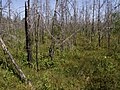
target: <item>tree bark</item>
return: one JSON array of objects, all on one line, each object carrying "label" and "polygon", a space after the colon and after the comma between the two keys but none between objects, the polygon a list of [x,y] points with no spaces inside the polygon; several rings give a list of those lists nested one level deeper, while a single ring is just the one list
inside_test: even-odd
[{"label": "tree bark", "polygon": [[1,25],[2,13],[2,0],[0,0],[0,23]]},{"label": "tree bark", "polygon": [[35,4],[34,2],[35,5],[34,10],[35,8],[35,13],[34,17],[35,21],[34,24],[35,22],[35,38],[36,50],[35,49],[36,53],[36,60],[37,72],[38,70],[38,34],[39,22],[39,18],[40,18],[38,14],[38,7],[37,3],[38,5],[38,0],[35,0]]},{"label": "tree bark", "polygon": [[[58,0],[56,0],[55,8],[54,13],[52,24],[52,27],[51,36],[52,34],[51,39],[52,39],[49,51],[49,55],[51,58],[51,60],[53,60],[54,54],[55,45],[55,41],[54,38],[53,38],[55,35],[54,31],[54,27],[57,22],[56,23],[57,19],[57,10],[58,4]],[[53,36],[53,37],[52,37],[52,36]]]},{"label": "tree bark", "polygon": [[32,59],[32,50],[31,43],[30,30],[30,21],[29,23],[30,10],[29,11],[30,7],[30,0],[28,0],[28,10],[27,8],[26,1],[25,4],[25,26],[26,40],[26,44],[27,56],[27,60],[29,64],[31,63]]},{"label": "tree bark", "polygon": [[98,20],[97,24],[98,28],[98,44],[99,48],[101,45],[101,41],[100,37],[101,39],[100,30],[100,0],[98,0]]},{"label": "tree bark", "polygon": [[17,71],[21,79],[22,80],[26,82],[31,88],[33,90],[35,89],[33,88],[31,82],[28,80],[27,79],[25,75],[21,69],[19,67],[15,61],[13,57],[7,48],[4,42],[0,36],[0,41],[3,49],[8,55],[9,56],[11,61],[15,67],[15,68]]},{"label": "tree bark", "polygon": [[93,39],[93,35],[95,35],[94,30],[94,20],[95,8],[95,0],[93,0],[93,8],[92,19],[92,23],[91,36],[91,43]]}]

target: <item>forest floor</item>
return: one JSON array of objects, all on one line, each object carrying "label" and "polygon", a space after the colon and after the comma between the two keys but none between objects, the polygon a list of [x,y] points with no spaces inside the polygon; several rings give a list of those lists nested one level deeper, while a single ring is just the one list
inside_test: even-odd
[{"label": "forest floor", "polygon": [[[109,50],[107,48],[106,39],[103,39],[101,43],[101,47],[97,47],[97,39],[94,39],[93,43],[89,43],[89,38],[85,38],[84,35],[78,35],[77,40],[77,45],[75,46],[71,46],[71,48],[67,48],[62,52],[58,49],[56,49],[55,54],[54,60],[51,60],[49,56],[48,57],[49,45],[49,41],[47,36],[45,37],[45,41],[47,41],[43,44],[39,44],[39,69],[38,73],[36,69],[35,56],[35,49],[34,51],[35,46],[33,44],[33,63],[31,69],[27,64],[27,55],[25,49],[25,40],[23,35],[18,34],[17,39],[13,37],[10,38],[7,36],[3,38],[9,51],[10,51],[17,63],[23,71],[26,76],[31,82],[36,90],[120,90],[120,61],[120,45],[116,45],[116,40],[115,42],[112,38],[111,45],[111,46]],[[10,67],[11,67],[10,60],[9,62],[9,57],[3,51],[1,47],[0,49],[0,90],[30,90],[27,85],[20,80]]]}]

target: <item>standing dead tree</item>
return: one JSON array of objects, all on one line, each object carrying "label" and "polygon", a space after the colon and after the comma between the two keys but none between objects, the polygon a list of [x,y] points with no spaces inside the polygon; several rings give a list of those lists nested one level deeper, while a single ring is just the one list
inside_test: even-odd
[{"label": "standing dead tree", "polygon": [[2,0],[0,0],[0,23],[1,25],[2,13]]},{"label": "standing dead tree", "polygon": [[111,35],[110,37],[111,28],[112,24],[111,26],[112,20],[112,2],[111,4],[112,1],[111,0],[107,0],[107,46],[109,50],[110,46],[110,39]]},{"label": "standing dead tree", "polygon": [[9,18],[8,23],[8,31],[10,31],[11,25],[10,27],[11,19],[11,2],[12,4],[11,0],[8,0],[8,20]]},{"label": "standing dead tree", "polygon": [[[74,15],[73,19],[74,27],[77,23],[77,1],[75,0],[73,2],[73,5]],[[76,34],[74,34],[73,37],[73,45],[77,46],[76,45]],[[73,32],[74,32],[74,31],[73,30]]]},{"label": "standing dead tree", "polygon": [[28,0],[28,8],[26,4],[27,4],[25,1],[25,27],[26,41],[26,46],[27,54],[27,58],[28,64],[30,64],[32,60],[32,50],[31,43],[30,30],[30,19],[29,21],[30,15],[30,0]]},{"label": "standing dead tree", "polygon": [[93,35],[95,35],[95,30],[94,32],[95,27],[94,29],[94,23],[95,11],[95,0],[93,0],[93,4],[92,13],[92,22],[91,35],[91,43],[92,41]]},{"label": "standing dead tree", "polygon": [[50,21],[49,20],[50,11],[49,0],[46,0],[45,8],[46,18],[46,25],[49,25]]},{"label": "standing dead tree", "polygon": [[68,23],[68,2],[69,1],[65,0],[65,20],[66,26]]},{"label": "standing dead tree", "polygon": [[35,21],[34,20],[35,32],[35,43],[36,51],[35,49],[36,55],[36,60],[37,72],[38,70],[38,38],[39,32],[38,34],[39,22],[40,15],[38,15],[38,7],[37,3],[38,5],[38,0],[34,0],[34,17],[33,17]]},{"label": "standing dead tree", "polygon": [[[64,33],[65,35],[64,28],[64,23],[65,25],[64,20],[64,12],[65,8],[64,3],[65,5],[65,0],[61,0],[60,7],[60,11],[61,15],[60,18],[61,24],[60,22],[61,26],[61,40],[59,41],[63,41],[65,36]],[[62,44],[61,46],[61,50],[62,52],[64,48],[64,44]],[[59,34],[58,37],[59,38],[60,38]],[[60,35],[60,32],[59,33]]]},{"label": "standing dead tree", "polygon": [[54,27],[56,26],[57,22],[57,10],[58,4],[58,0],[56,0],[56,2],[55,6],[53,19],[52,24],[51,36],[52,34],[51,39],[52,40],[51,43],[49,51],[49,55],[51,59],[52,60],[53,60],[54,54],[55,45],[55,41],[53,37],[55,36],[55,32]]},{"label": "standing dead tree", "polygon": [[81,12],[82,16],[82,34],[85,30],[85,26],[84,28],[85,22],[85,18],[84,20],[85,16],[85,12],[84,14],[85,10],[84,3],[82,0],[82,12],[81,10],[82,14]]},{"label": "standing dead tree", "polygon": [[0,35],[2,33],[1,28],[2,30],[2,24],[1,26],[2,18],[2,0],[0,0]]},{"label": "standing dead tree", "polygon": [[45,41],[44,40],[44,28],[43,21],[44,23],[43,16],[43,5],[42,7],[43,3],[42,0],[40,0],[40,22],[39,20],[40,27],[40,40],[43,45]]},{"label": "standing dead tree", "polygon": [[100,27],[100,8],[101,10],[100,5],[100,0],[98,0],[98,18],[97,16],[98,22],[97,21],[98,31],[98,44],[99,48],[101,45],[101,41],[100,37],[101,39]]},{"label": "standing dead tree", "polygon": [[85,13],[85,34],[88,38],[88,29],[89,31],[88,26],[88,17],[89,19],[88,14],[89,14],[88,11],[88,1],[86,1],[85,4],[86,4]]}]

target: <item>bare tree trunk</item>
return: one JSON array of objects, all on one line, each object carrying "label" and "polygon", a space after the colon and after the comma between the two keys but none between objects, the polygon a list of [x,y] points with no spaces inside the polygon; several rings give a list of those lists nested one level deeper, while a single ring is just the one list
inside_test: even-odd
[{"label": "bare tree trunk", "polygon": [[[73,19],[74,23],[74,27],[77,23],[77,1],[75,0],[73,2],[74,15],[74,21]],[[76,47],[76,32],[73,37],[73,43]],[[73,30],[73,32],[74,32],[74,31]]]},{"label": "bare tree trunk", "polygon": [[43,11],[42,0],[40,0],[40,40],[43,45],[45,41],[44,40],[44,29],[43,20],[44,22],[43,17]]},{"label": "bare tree trunk", "polygon": [[50,10],[49,4],[49,0],[46,0],[46,11],[45,9],[46,15],[46,25],[49,25],[49,15],[50,11],[49,8]]},{"label": "bare tree trunk", "polygon": [[110,40],[111,34],[110,36],[111,28],[112,17],[112,13],[110,12],[112,12],[112,8],[111,1],[109,0],[107,0],[107,38],[108,36],[107,41],[108,43],[107,44],[108,50],[110,47]]},{"label": "bare tree trunk", "polygon": [[15,68],[17,71],[21,79],[22,80],[29,84],[29,86],[30,86],[32,90],[34,90],[30,81],[28,80],[27,79],[25,75],[19,67],[15,61],[13,57],[9,51],[8,50],[4,42],[0,36],[0,41],[3,49],[8,55],[10,57],[11,61],[15,67]]},{"label": "bare tree trunk", "polygon": [[[1,25],[2,13],[2,0],[0,0],[0,23]],[[0,28],[1,28],[1,27],[0,26]]]},{"label": "bare tree trunk", "polygon": [[55,45],[55,41],[53,37],[55,36],[54,29],[54,27],[57,22],[56,23],[57,19],[57,10],[58,4],[58,0],[56,0],[55,8],[54,13],[52,25],[52,28],[51,35],[54,36],[50,38],[52,39],[49,51],[49,55],[51,58],[51,60],[53,60],[54,54]]},{"label": "bare tree trunk", "polygon": [[2,24],[1,26],[2,18],[2,0],[0,0],[0,37],[2,33]]},{"label": "bare tree trunk", "polygon": [[[62,33],[61,37],[61,41],[65,40],[64,39],[64,33],[65,35],[64,28],[64,0],[61,0],[61,35]],[[61,47],[61,51],[65,50],[64,49],[64,44],[62,44]]]},{"label": "bare tree trunk", "polygon": [[84,27],[85,23],[84,17],[85,19],[85,15],[84,11],[85,11],[84,7],[84,3],[82,1],[82,30],[83,34],[85,29]]},{"label": "bare tree trunk", "polygon": [[88,36],[88,2],[86,0],[86,4],[85,17],[85,35]]},{"label": "bare tree trunk", "polygon": [[37,72],[38,70],[38,32],[39,22],[39,18],[40,18],[38,14],[38,7],[37,3],[38,5],[38,0],[35,0],[34,5],[35,3],[34,10],[35,8],[35,13],[34,17],[35,21],[35,37],[36,49],[36,60]]},{"label": "bare tree trunk", "polygon": [[100,0],[98,0],[98,20],[97,24],[98,28],[98,44],[99,48],[101,45],[101,41],[100,37],[101,39],[100,30]]},{"label": "bare tree trunk", "polygon": [[65,0],[65,20],[66,26],[68,23],[68,9],[67,0]]},{"label": "bare tree trunk", "polygon": [[92,20],[92,24],[91,37],[91,43],[92,41],[93,35],[95,35],[94,28],[94,18],[95,6],[95,0],[93,0],[93,7]]},{"label": "bare tree trunk", "polygon": [[12,32],[11,31],[10,28],[12,27],[10,26],[11,20],[11,0],[8,0],[8,19],[9,17],[8,21],[9,19],[8,24],[8,31]]},{"label": "bare tree trunk", "polygon": [[31,43],[30,30],[30,23],[28,19],[29,19],[30,15],[30,0],[28,0],[28,10],[27,8],[26,1],[25,4],[25,25],[26,39],[26,46],[27,54],[27,58],[28,64],[30,64],[32,60],[32,50]]},{"label": "bare tree trunk", "polygon": [[35,34],[36,38],[36,41],[35,39],[36,43],[36,59],[37,71],[39,70],[38,65],[38,52],[39,48],[37,47],[39,47],[38,43],[38,39],[39,35],[38,33],[39,21],[40,16],[38,16],[38,20],[37,24],[36,28],[37,26],[36,31],[36,36]]}]

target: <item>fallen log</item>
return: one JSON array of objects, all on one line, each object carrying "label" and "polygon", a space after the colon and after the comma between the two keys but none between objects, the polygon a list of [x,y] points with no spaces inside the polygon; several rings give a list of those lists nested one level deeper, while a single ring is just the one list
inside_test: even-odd
[{"label": "fallen log", "polygon": [[28,80],[27,79],[25,75],[19,67],[15,61],[13,57],[7,48],[4,42],[0,36],[0,40],[2,47],[2,49],[7,53],[10,58],[11,61],[15,67],[15,68],[18,72],[21,79],[22,80],[26,82],[24,83],[26,83],[30,86],[31,90],[35,90],[32,86],[31,82]]}]

